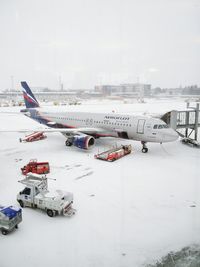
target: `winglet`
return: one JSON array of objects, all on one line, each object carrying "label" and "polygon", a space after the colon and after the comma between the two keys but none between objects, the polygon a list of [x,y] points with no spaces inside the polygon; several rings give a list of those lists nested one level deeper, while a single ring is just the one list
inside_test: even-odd
[{"label": "winglet", "polygon": [[22,88],[23,87],[22,91],[23,89],[23,93],[24,101],[27,109],[28,108],[35,108],[39,107],[39,104],[32,92],[28,85],[26,81],[22,81],[21,84]]}]

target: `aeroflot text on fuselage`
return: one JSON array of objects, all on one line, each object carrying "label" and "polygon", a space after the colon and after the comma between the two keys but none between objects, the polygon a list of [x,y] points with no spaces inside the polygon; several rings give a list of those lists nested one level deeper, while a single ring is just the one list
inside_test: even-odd
[{"label": "aeroflot text on fuselage", "polygon": [[107,116],[106,114],[105,119],[109,119],[122,120],[129,120],[130,118],[131,117],[126,117],[112,116]]}]

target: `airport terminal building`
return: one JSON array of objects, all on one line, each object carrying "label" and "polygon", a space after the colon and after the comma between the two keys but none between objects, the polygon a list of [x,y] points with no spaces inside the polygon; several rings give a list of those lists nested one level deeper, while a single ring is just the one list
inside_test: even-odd
[{"label": "airport terminal building", "polygon": [[114,85],[101,85],[95,86],[95,91],[103,94],[104,95],[119,95],[136,97],[140,97],[142,96],[147,97],[151,96],[151,84],[135,83],[124,83],[126,84]]}]

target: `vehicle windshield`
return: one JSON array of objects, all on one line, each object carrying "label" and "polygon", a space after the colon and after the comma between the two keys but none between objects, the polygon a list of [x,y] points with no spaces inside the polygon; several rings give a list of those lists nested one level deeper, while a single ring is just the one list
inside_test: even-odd
[{"label": "vehicle windshield", "polygon": [[24,189],[21,193],[21,194],[30,195],[30,190],[31,192],[30,188],[26,188],[28,187],[24,188]]}]

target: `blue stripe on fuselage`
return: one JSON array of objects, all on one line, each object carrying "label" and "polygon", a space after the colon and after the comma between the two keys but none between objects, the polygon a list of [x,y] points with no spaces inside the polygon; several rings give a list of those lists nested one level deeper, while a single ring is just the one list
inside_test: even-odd
[{"label": "blue stripe on fuselage", "polygon": [[45,125],[52,128],[74,128],[74,127],[66,125],[60,124],[62,123],[56,123],[52,125],[48,123],[53,121],[48,119],[43,116],[42,117],[38,110],[34,109],[29,109],[29,111],[30,115],[26,114],[25,115],[40,123],[41,124]]}]

